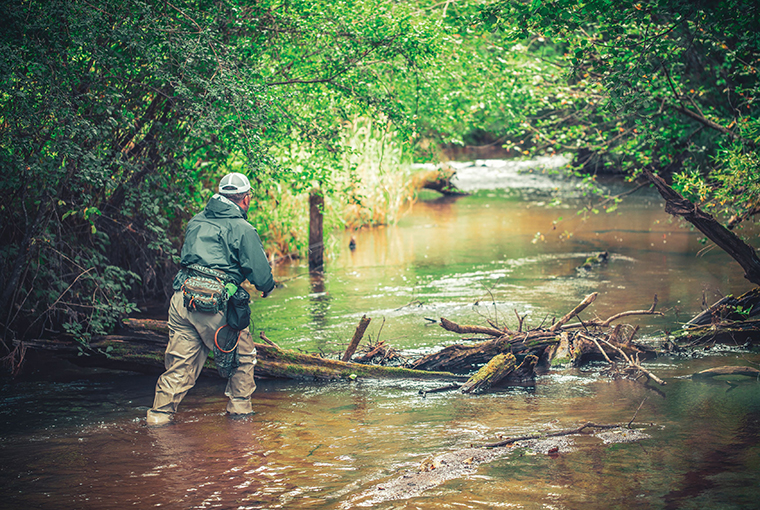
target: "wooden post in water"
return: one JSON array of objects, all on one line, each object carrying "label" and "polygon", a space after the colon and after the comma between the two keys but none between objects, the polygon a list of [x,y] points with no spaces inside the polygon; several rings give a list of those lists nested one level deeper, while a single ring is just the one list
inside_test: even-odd
[{"label": "wooden post in water", "polygon": [[309,214],[310,218],[309,227],[309,247],[308,262],[310,271],[321,270],[324,264],[323,259],[324,244],[323,239],[323,214],[324,198],[320,189],[312,189],[309,198]]}]

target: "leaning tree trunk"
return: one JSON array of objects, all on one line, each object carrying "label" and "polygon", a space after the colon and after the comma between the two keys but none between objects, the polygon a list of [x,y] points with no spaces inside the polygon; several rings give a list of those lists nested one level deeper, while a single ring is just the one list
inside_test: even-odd
[{"label": "leaning tree trunk", "polygon": [[644,169],[644,174],[656,188],[666,202],[665,211],[672,215],[679,216],[690,222],[708,238],[740,264],[745,272],[745,278],[756,285],[760,285],[760,261],[754,248],[747,244],[736,235],[722,225],[712,216],[704,212],[696,205],[690,202],[671,187],[660,177]]}]

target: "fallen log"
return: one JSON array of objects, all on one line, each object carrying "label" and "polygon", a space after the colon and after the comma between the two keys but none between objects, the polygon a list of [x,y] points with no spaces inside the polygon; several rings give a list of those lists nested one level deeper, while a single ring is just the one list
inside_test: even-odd
[{"label": "fallen log", "polygon": [[723,366],[704,370],[692,375],[692,379],[705,379],[720,376],[733,376],[737,375],[758,378],[760,378],[760,370],[751,367],[741,366]]},{"label": "fallen log", "polygon": [[724,297],[687,322],[684,327],[687,329],[716,323],[739,322],[745,321],[760,314],[760,286],[755,288],[737,297],[730,295]]},{"label": "fallen log", "polygon": [[676,349],[719,344],[734,345],[756,344],[760,338],[760,319],[749,319],[738,321],[721,321],[710,324],[691,327],[674,332],[670,338],[674,344]]},{"label": "fallen log", "polygon": [[[79,365],[94,366],[148,373],[161,373],[164,369],[164,354],[168,340],[168,327],[165,321],[130,319],[125,321],[121,330],[116,334],[93,339],[87,349],[72,339],[40,339],[18,342],[29,349],[46,349]],[[409,379],[462,381],[466,378],[448,372],[415,370],[407,368],[357,364],[302,353],[263,343],[253,343],[257,351],[257,364],[254,375],[258,378],[275,378],[319,380],[345,379],[354,376],[362,378],[405,378]],[[218,373],[212,360],[208,360],[204,368],[203,374],[218,377]]]},{"label": "fallen log", "polygon": [[535,382],[534,368],[538,360],[536,356],[530,355],[525,357],[518,367],[517,360],[512,353],[495,355],[491,360],[467,381],[461,388],[463,393],[476,393],[488,390],[495,387],[506,386],[532,386]]},{"label": "fallen log", "polygon": [[481,364],[486,363],[495,356],[503,352],[510,352],[509,338],[505,336],[494,340],[482,342],[467,346],[460,344],[456,344],[446,347],[440,351],[423,357],[412,363],[411,368],[418,370],[440,370],[443,366],[447,367],[445,371],[456,373],[468,373]]}]

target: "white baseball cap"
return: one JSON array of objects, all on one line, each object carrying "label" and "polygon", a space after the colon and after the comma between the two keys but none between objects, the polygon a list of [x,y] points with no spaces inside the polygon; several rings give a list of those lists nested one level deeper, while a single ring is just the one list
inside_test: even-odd
[{"label": "white baseball cap", "polygon": [[230,195],[238,194],[248,192],[251,188],[249,180],[244,174],[238,173],[230,173],[222,178],[219,184],[219,193]]}]

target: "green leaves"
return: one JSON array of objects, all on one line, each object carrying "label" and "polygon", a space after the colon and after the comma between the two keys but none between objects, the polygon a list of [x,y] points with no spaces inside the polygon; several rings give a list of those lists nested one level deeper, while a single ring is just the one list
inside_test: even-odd
[{"label": "green leaves", "polygon": [[[563,80],[552,81],[545,95],[526,94],[520,107],[528,130],[534,133],[531,154],[548,150],[576,152],[576,164],[587,173],[606,168],[636,177],[644,166],[673,176],[677,187],[695,201],[739,221],[757,214],[756,173],[760,85],[760,37],[754,27],[760,26],[760,15],[753,3],[745,0],[727,0],[717,3],[671,0],[617,4],[604,0],[592,0],[580,4],[566,0],[555,0],[549,8],[541,4],[504,1],[484,9],[488,17],[500,19],[499,28],[506,42],[528,33],[527,40],[536,41],[545,37],[562,52],[542,58],[571,72],[559,73]],[[525,133],[505,125],[510,138],[526,138]],[[538,92],[546,82],[534,82],[532,90]],[[531,54],[537,54],[531,41]]]}]

